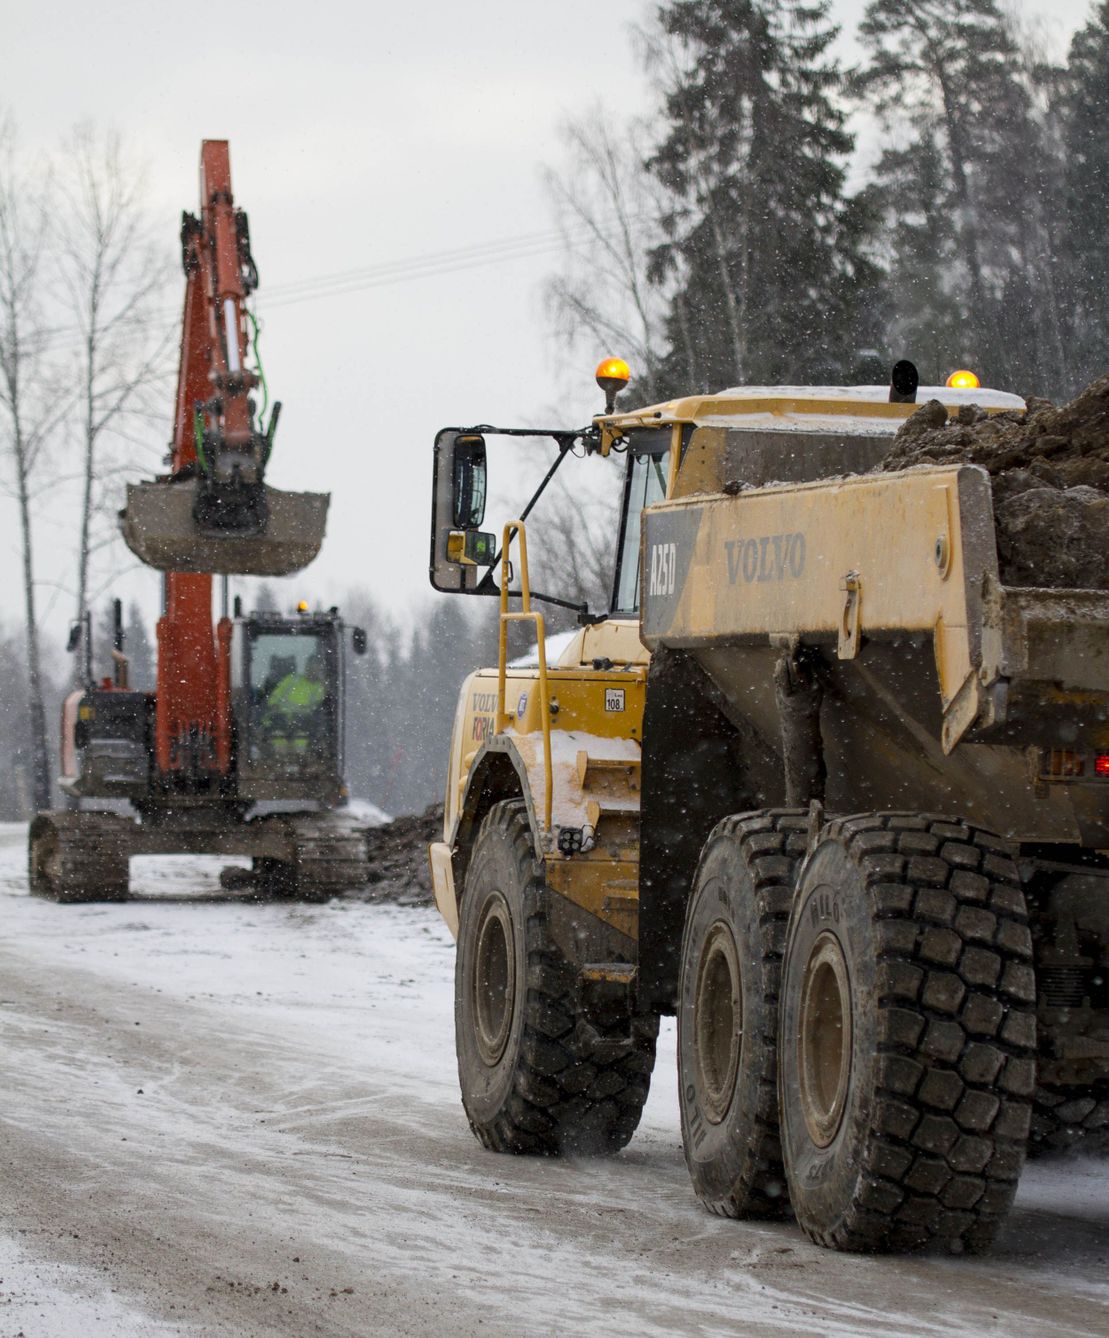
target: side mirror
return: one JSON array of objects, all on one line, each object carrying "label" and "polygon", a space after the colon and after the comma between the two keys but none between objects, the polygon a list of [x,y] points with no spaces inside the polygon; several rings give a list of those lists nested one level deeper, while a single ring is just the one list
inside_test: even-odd
[{"label": "side mirror", "polygon": [[364,628],[355,626],[351,629],[352,633],[352,648],[355,654],[362,657],[366,652],[368,647],[368,641],[367,634]]},{"label": "side mirror", "polygon": [[476,530],[450,532],[447,541],[447,559],[452,563],[467,566],[491,566],[494,560],[496,551],[496,535]]},{"label": "side mirror", "polygon": [[480,527],[484,519],[487,485],[486,443],[482,434],[456,429],[444,429],[436,435],[434,449],[433,496],[429,574],[432,588],[445,593],[474,593],[484,575],[481,569],[491,566],[496,550],[496,536],[482,532]]},{"label": "side mirror", "polygon": [[71,653],[75,652],[80,644],[82,635],[82,626],[80,622],[76,622],[71,625],[66,646],[67,653]]},{"label": "side mirror", "polygon": [[452,507],[454,529],[463,531],[479,530],[484,519],[487,471],[485,439],[479,434],[459,434],[454,441],[452,468]]}]

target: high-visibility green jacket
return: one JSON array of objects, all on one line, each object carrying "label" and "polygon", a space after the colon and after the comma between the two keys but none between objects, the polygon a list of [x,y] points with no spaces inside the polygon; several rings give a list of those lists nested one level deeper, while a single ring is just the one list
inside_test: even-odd
[{"label": "high-visibility green jacket", "polygon": [[309,715],[322,705],[325,695],[325,685],[296,672],[287,675],[273,688],[267,699],[267,711],[277,712],[287,717]]},{"label": "high-visibility green jacket", "polygon": [[267,696],[262,724],[274,751],[279,754],[293,753],[304,754],[308,751],[310,735],[316,723],[313,718],[325,699],[325,685],[294,671],[282,678]]}]

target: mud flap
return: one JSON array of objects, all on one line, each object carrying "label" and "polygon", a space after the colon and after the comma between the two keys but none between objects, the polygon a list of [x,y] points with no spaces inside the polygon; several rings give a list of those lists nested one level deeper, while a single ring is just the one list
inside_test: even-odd
[{"label": "mud flap", "polygon": [[125,509],[119,513],[120,530],[127,546],[144,564],[161,571],[268,576],[289,575],[307,566],[319,552],[324,537],[330,494],[284,492],[267,486],[264,491],[266,523],[263,533],[247,534],[202,529],[194,517],[198,485],[196,479],[173,482],[146,482],[128,485]]}]

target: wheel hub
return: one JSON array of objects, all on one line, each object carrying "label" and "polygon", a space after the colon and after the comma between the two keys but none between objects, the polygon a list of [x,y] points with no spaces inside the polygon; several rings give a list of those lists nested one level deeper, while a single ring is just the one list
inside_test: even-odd
[{"label": "wheel hub", "polygon": [[808,1131],[814,1143],[821,1148],[829,1146],[838,1132],[844,1112],[849,1084],[852,1038],[851,990],[846,960],[838,938],[826,930],[815,939],[806,964],[802,984],[798,1034],[799,1056],[798,1072],[802,1110]]},{"label": "wheel hub", "polygon": [[489,1066],[495,1065],[504,1053],[511,1027],[515,999],[516,969],[512,923],[506,900],[498,890],[489,896],[483,911],[477,935],[473,977],[473,1013],[477,1046],[482,1059]]},{"label": "wheel hub", "polygon": [[713,1124],[719,1124],[724,1118],[731,1103],[738,1071],[742,1032],[742,1002],[738,956],[731,929],[722,921],[716,921],[706,937],[697,972],[694,1011],[695,1070],[700,1104],[705,1117]]}]

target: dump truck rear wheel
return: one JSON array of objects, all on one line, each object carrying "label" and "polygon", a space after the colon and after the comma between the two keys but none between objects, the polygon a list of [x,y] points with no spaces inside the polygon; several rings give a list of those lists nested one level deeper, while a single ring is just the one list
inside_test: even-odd
[{"label": "dump truck rear wheel", "polygon": [[696,1193],[709,1210],[732,1218],[780,1215],[787,1202],[779,1142],[776,1064],[778,994],[781,962],[796,872],[806,844],[807,814],[794,810],[749,813],[730,817],[717,824],[702,851],[687,912],[681,955],[678,1013],[678,1062],[682,1131],[686,1162]]},{"label": "dump truck rear wheel", "polygon": [[1028,1156],[1037,1158],[1059,1153],[1072,1152],[1105,1156],[1109,1151],[1109,1083],[1102,1082],[1084,1086],[1063,1087],[1040,1085],[1035,1091]]},{"label": "dump truck rear wheel", "polygon": [[956,820],[901,814],[877,814],[835,821],[827,826],[801,871],[783,964],[779,1060],[783,1152],[792,1207],[805,1232],[821,1245],[856,1251],[906,1250],[931,1245],[976,1251],[987,1248],[1012,1203],[1025,1153],[1035,1081],[1035,986],[1025,900],[1009,845]]},{"label": "dump truck rear wheel", "polygon": [[463,1103],[473,1131],[484,1146],[498,1152],[589,1155],[615,1152],[627,1144],[637,1127],[649,1089],[657,1031],[657,1018],[635,1020],[630,1033],[579,1017],[575,972],[553,941],[548,928],[548,892],[534,849],[525,806],[520,800],[496,804],[484,819],[471,859],[462,896],[455,985],[456,1048]]}]

